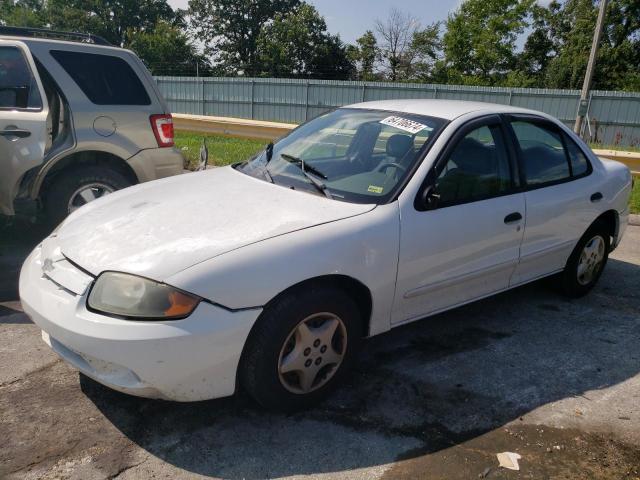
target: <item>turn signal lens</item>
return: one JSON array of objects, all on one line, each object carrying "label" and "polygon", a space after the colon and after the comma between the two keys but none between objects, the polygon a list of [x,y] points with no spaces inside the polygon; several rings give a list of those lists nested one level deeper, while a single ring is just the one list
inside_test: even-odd
[{"label": "turn signal lens", "polygon": [[87,300],[87,305],[90,310],[109,315],[135,320],[172,320],[185,318],[191,314],[201,300],[199,297],[181,291],[169,285],[133,275],[115,272],[103,272],[94,283]]}]

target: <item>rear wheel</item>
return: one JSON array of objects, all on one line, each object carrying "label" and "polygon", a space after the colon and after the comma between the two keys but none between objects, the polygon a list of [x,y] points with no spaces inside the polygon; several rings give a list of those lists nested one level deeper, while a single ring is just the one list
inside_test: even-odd
[{"label": "rear wheel", "polygon": [[84,205],[113,192],[131,185],[130,181],[118,172],[107,168],[94,166],[87,166],[76,169],[63,171],[57,175],[47,190],[44,200],[45,213],[51,223],[58,224],[69,214]]},{"label": "rear wheel", "polygon": [[571,297],[579,297],[585,295],[595,286],[603,271],[607,261],[610,248],[610,235],[607,226],[601,222],[595,222],[583,236],[576,246],[570,257],[564,270],[559,277],[562,292]]},{"label": "rear wheel", "polygon": [[287,294],[271,305],[263,312],[246,345],[240,370],[240,381],[245,390],[258,402],[269,409],[289,411],[307,407],[323,399],[344,377],[353,362],[361,341],[360,314],[356,305],[350,297],[340,290],[323,286],[309,286],[305,289]]}]

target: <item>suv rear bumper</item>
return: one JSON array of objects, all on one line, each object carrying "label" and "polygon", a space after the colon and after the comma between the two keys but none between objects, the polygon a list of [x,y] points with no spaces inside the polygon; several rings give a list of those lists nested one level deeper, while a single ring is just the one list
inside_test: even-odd
[{"label": "suv rear bumper", "polygon": [[166,177],[183,173],[184,165],[184,158],[178,149],[174,147],[156,148],[142,150],[127,160],[127,162],[133,169],[140,183]]}]

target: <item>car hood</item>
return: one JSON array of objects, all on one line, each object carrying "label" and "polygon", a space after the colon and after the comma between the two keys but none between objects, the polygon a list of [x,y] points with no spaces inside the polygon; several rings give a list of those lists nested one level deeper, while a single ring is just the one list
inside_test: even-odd
[{"label": "car hood", "polygon": [[95,201],[72,214],[56,232],[57,243],[65,257],[93,275],[109,270],[129,272],[161,280],[205,260],[262,240],[364,213],[373,209],[375,205],[355,204],[332,200],[302,191],[296,191],[248,176],[228,166],[164,179],[131,187]]}]

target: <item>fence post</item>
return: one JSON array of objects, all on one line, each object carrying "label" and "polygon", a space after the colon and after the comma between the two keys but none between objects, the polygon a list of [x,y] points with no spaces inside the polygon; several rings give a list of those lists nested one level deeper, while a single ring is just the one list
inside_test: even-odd
[{"label": "fence post", "polygon": [[309,81],[308,79],[305,85],[305,94],[306,98],[305,103],[305,121],[309,120],[308,119],[309,103]]},{"label": "fence post", "polygon": [[437,99],[438,95],[438,89],[436,85],[434,88],[434,97],[432,98]]},{"label": "fence post", "polygon": [[510,89],[509,94],[509,98],[508,105],[511,106],[512,104],[513,89]]},{"label": "fence post", "polygon": [[201,99],[200,103],[201,107],[201,115],[205,115],[205,89],[204,85],[205,85],[204,77],[202,77],[201,79],[200,77],[201,85]]},{"label": "fence post", "polygon": [[366,96],[366,83],[363,82],[361,96],[361,102],[365,102]]},{"label": "fence post", "polygon": [[251,96],[250,113],[251,115],[250,117],[253,121],[254,117],[254,112],[255,92],[255,80],[251,79]]}]

